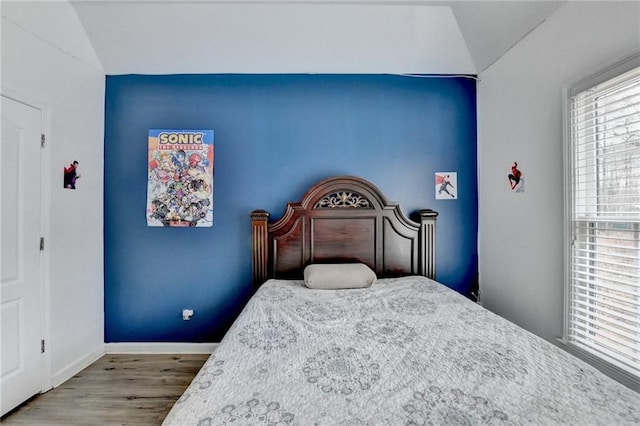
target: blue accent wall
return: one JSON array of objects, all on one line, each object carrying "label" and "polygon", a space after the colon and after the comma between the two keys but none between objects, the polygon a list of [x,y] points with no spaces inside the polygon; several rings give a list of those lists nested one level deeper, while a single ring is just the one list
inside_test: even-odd
[{"label": "blue accent wall", "polygon": [[[288,201],[298,201],[309,187],[321,179],[336,175],[356,175],[368,180],[380,188],[390,200],[400,203],[406,215],[427,207],[438,211],[436,269],[438,280],[466,295],[477,287],[477,235],[478,221],[477,194],[476,87],[473,78],[411,77],[384,75],[192,75],[148,76],[107,76],[105,119],[105,338],[106,342],[153,341],[198,342],[219,341],[247,301],[251,291],[251,243],[249,211],[265,209],[278,219]],[[154,228],[146,226],[147,132],[153,128],[214,129],[215,137],[214,227],[210,228]],[[458,200],[434,200],[434,172],[458,171]],[[182,308],[196,311],[191,321],[182,321]]]}]

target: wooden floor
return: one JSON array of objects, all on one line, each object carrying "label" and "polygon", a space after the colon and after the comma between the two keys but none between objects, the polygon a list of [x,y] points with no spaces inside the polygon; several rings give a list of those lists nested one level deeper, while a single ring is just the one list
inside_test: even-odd
[{"label": "wooden floor", "polygon": [[183,392],[209,355],[147,355],[137,354],[135,355],[106,355],[84,370],[60,386],[44,394],[36,396],[1,419],[2,425],[159,425],[166,416],[174,403]]}]

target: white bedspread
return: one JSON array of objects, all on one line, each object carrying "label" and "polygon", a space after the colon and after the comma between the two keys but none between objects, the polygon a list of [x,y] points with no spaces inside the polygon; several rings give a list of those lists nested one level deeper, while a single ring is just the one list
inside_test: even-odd
[{"label": "white bedspread", "polygon": [[424,277],[409,277],[400,279],[380,279],[371,288],[354,290],[309,290],[299,281],[270,280],[258,290],[218,347],[166,418],[164,425],[243,425],[262,424],[335,425],[510,424],[615,425],[640,423],[640,395],[610,379],[593,368],[549,343],[480,307],[453,291]]}]

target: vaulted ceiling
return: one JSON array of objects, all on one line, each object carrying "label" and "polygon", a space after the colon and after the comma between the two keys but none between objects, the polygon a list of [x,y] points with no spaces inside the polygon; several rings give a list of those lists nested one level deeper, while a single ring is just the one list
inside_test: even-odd
[{"label": "vaulted ceiling", "polygon": [[551,16],[566,1],[502,1],[322,0],[170,1],[156,0],[120,1],[71,1],[106,74],[242,73],[359,73],[478,74],[492,64],[527,34]]}]

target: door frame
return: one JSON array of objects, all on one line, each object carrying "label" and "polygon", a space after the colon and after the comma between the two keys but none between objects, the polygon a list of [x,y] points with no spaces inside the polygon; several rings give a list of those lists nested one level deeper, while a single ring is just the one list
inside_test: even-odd
[{"label": "door frame", "polygon": [[40,286],[41,300],[40,327],[41,339],[45,339],[45,351],[41,356],[41,394],[53,388],[52,381],[51,330],[50,331],[51,309],[50,254],[52,245],[50,235],[51,187],[49,180],[51,176],[50,157],[50,145],[53,138],[51,130],[51,108],[40,98],[24,92],[2,82],[0,89],[0,95],[41,111],[41,133],[46,135],[45,147],[41,151],[40,161],[41,177],[41,204],[40,219],[41,235],[45,240],[45,249],[41,253],[41,279]]}]

